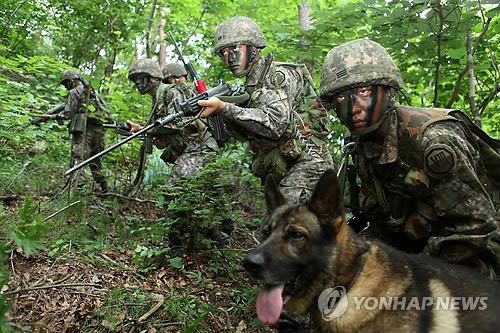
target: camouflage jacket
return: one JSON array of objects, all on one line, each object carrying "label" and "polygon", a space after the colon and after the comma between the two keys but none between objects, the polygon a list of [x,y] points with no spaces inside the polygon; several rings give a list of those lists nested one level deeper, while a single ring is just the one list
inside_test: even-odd
[{"label": "camouflage jacket", "polygon": [[252,169],[255,175],[263,179],[271,172],[277,181],[281,180],[295,164],[303,160],[331,161],[326,142],[326,137],[328,133],[328,116],[326,110],[319,104],[316,92],[308,73],[304,74],[301,66],[292,64],[275,63],[270,55],[267,59],[260,59],[246,78],[245,88],[251,98],[243,105],[236,105],[227,103],[224,111],[221,115],[231,136],[239,140],[249,142],[249,146],[254,154]]},{"label": "camouflage jacket", "polygon": [[[57,114],[55,118],[59,119],[70,120],[76,113],[85,113],[87,94],[88,90],[81,84],[70,90],[68,94],[64,110]],[[92,125],[99,126],[112,120],[112,117],[103,99],[96,93],[93,90],[90,95],[89,102],[87,125],[92,126]]]},{"label": "camouflage jacket", "polygon": [[[355,153],[355,161],[362,184],[364,196],[364,206],[373,208],[377,219],[376,225],[382,223],[391,230],[405,233],[417,248],[405,249],[414,252],[423,252],[454,262],[466,261],[480,252],[487,252],[491,239],[498,236],[499,219],[489,190],[497,188],[490,178],[482,160],[482,151],[479,146],[480,139],[471,133],[464,121],[460,120],[461,116],[453,116],[459,110],[427,109],[399,106],[389,114],[389,127],[382,147],[364,137],[360,138]],[[485,255],[498,261],[498,253],[493,253],[493,258],[489,254]]]},{"label": "camouflage jacket", "polygon": [[[183,153],[191,153],[211,151],[216,151],[218,147],[216,142],[204,121],[200,119],[195,120],[188,118],[184,118],[180,122],[167,124],[163,128],[156,130],[153,134],[157,147],[161,149],[165,148],[162,158],[166,161],[173,163]],[[176,112],[174,104],[183,102],[186,99],[198,95],[193,85],[184,83],[172,84],[162,84],[158,88],[153,104],[154,120],[165,117]]]}]

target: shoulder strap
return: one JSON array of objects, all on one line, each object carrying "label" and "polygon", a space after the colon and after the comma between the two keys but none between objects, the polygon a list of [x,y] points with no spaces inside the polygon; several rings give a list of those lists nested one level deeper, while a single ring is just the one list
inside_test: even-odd
[{"label": "shoulder strap", "polygon": [[495,139],[491,137],[472,121],[466,114],[459,110],[451,110],[450,115],[464,122],[472,132],[489,145],[500,152],[500,140]]},{"label": "shoulder strap", "polygon": [[281,63],[276,63],[277,65],[281,65],[293,67],[299,70],[304,81],[312,88],[315,95],[319,97],[319,93],[313,80],[312,76],[309,71],[306,65],[302,63],[284,63],[279,62]]},{"label": "shoulder strap", "polygon": [[261,89],[265,79],[266,75],[270,68],[273,62],[274,58],[272,54],[269,54],[265,59],[265,65],[260,77],[256,86],[256,90]]}]

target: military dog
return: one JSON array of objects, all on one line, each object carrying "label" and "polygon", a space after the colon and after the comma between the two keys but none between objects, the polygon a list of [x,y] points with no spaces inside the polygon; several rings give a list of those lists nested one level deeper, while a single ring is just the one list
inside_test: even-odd
[{"label": "military dog", "polygon": [[261,225],[262,243],[247,255],[243,262],[244,267],[255,279],[263,281],[264,285],[256,300],[258,318],[265,324],[275,324],[278,320],[284,304],[288,311],[303,314],[310,313],[312,322],[316,329],[321,332],[500,332],[500,289],[498,284],[469,268],[451,264],[428,256],[407,254],[378,242],[362,239],[354,233],[345,221],[343,201],[335,172],[329,169],[322,175],[309,201],[302,205],[288,205],[271,176],[265,182],[265,196],[268,212]]}]

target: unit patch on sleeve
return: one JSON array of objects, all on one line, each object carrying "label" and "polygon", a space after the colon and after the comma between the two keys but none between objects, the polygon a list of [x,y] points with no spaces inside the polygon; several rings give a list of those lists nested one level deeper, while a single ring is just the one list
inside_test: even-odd
[{"label": "unit patch on sleeve", "polygon": [[449,146],[441,144],[437,144],[429,147],[425,150],[424,155],[424,170],[432,177],[440,177],[444,176],[448,174],[454,169],[456,162],[456,154]]},{"label": "unit patch on sleeve", "polygon": [[275,76],[271,76],[271,83],[275,86],[280,86],[284,82],[286,77],[284,73],[282,71],[278,70],[277,70],[274,75]]}]

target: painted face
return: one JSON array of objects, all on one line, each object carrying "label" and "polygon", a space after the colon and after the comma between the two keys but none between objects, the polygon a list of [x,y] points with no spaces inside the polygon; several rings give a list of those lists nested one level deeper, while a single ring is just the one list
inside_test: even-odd
[{"label": "painted face", "polygon": [[74,80],[67,80],[63,82],[64,87],[69,91],[69,90],[73,89],[75,85],[73,81]]},{"label": "painted face", "polygon": [[337,114],[348,128],[353,132],[360,131],[378,123],[381,119],[389,104],[390,98],[389,93],[387,88],[383,86],[367,86],[349,89],[333,96],[332,104]]},{"label": "painted face", "polygon": [[234,46],[226,47],[220,51],[220,56],[234,76],[239,77],[245,75],[247,72],[247,67],[250,61],[251,53],[249,49],[248,45],[236,45]]},{"label": "painted face", "polygon": [[166,79],[167,83],[172,84],[177,84],[182,82],[186,82],[186,80],[185,76],[175,77],[177,76],[171,76]]},{"label": "painted face", "polygon": [[151,78],[150,76],[146,75],[136,75],[131,78],[131,79],[134,83],[140,94],[145,94],[148,92],[152,89]]}]

